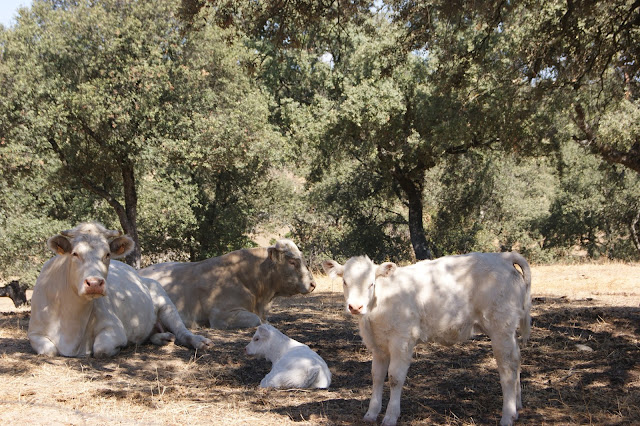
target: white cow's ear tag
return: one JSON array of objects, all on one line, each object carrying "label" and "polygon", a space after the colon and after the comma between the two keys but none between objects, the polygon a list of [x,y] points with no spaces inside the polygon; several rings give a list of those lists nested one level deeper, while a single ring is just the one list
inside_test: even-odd
[{"label": "white cow's ear tag", "polygon": [[65,253],[64,249],[59,245],[57,245],[57,249],[56,250],[59,255],[64,255]]}]

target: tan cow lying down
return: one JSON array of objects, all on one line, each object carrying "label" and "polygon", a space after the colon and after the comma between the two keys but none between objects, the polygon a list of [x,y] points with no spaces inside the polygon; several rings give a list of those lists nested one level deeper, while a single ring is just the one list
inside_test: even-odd
[{"label": "tan cow lying down", "polygon": [[[521,408],[520,363],[520,352],[516,337],[516,330],[519,326],[523,344],[530,334],[531,276],[529,265],[523,257],[516,253],[472,253],[460,256],[449,256],[400,268],[390,262],[377,266],[367,257],[352,257],[343,266],[334,261],[323,261],[323,269],[331,276],[343,277],[346,308],[352,315],[359,315],[359,329],[364,342],[373,355],[372,370],[373,383],[371,400],[364,421],[375,422],[381,409],[384,379],[388,372],[391,391],[383,425],[395,425],[400,413],[400,396],[416,342],[433,342],[449,345],[466,340],[477,330],[489,335],[497,363],[503,395],[503,404],[501,425],[510,425],[517,417],[517,409]],[[514,266],[521,267],[522,275]]]},{"label": "tan cow lying down", "polygon": [[[44,264],[33,291],[28,336],[32,347],[38,354],[72,356],[114,356],[127,343],[138,344],[150,339],[154,344],[165,344],[175,339],[178,344],[201,349],[210,346],[211,341],[205,337],[194,335],[184,326],[175,307],[160,285],[151,279],[141,278],[131,266],[110,259],[125,256],[134,248],[134,241],[127,236],[121,236],[120,231],[111,231],[96,223],[84,223],[71,230],[65,231],[49,239],[48,245],[57,255]],[[164,326],[171,332],[161,332]]]},{"label": "tan cow lying down", "polygon": [[162,285],[176,306],[183,320],[188,326],[201,325],[208,325],[212,328],[223,329],[257,327],[264,320],[272,300],[278,296],[290,296],[301,293],[306,294],[314,290],[315,284],[300,251],[292,241],[284,239],[278,241],[275,245],[267,248],[256,248],[239,250],[217,257],[198,262],[170,262],[150,266],[139,271],[142,276],[155,279]]}]

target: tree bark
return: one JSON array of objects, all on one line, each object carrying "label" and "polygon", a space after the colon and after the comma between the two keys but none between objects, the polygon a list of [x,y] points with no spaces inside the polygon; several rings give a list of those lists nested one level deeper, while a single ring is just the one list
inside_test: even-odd
[{"label": "tree bark", "polygon": [[137,229],[137,195],[134,168],[132,163],[125,160],[121,166],[123,181],[125,203],[124,210],[121,210],[118,215],[124,231],[132,238],[135,243],[134,249],[126,258],[126,262],[137,269],[140,269],[141,251]]},{"label": "tree bark", "polygon": [[636,215],[634,219],[632,221],[630,225],[630,228],[633,239],[634,244],[638,252],[640,253],[640,238],[638,235],[637,226],[640,221],[640,206],[638,206],[638,210]]},{"label": "tree bark", "polygon": [[417,261],[433,258],[431,245],[427,239],[425,234],[423,222],[423,187],[424,173],[418,174],[422,177],[419,182],[415,182],[401,172],[396,170],[393,174],[405,194],[409,211],[408,218],[411,243],[414,251],[415,256]]},{"label": "tree bark", "polygon": [[433,257],[429,244],[426,238],[423,223],[423,214],[422,195],[413,194],[415,195],[408,196],[409,212],[409,223],[410,237],[416,259],[419,260],[432,259]]}]

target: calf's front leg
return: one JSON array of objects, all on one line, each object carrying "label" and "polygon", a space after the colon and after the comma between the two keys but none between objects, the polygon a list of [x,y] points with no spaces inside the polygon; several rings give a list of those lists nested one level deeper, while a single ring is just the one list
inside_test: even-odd
[{"label": "calf's front leg", "polygon": [[407,342],[397,342],[391,346],[390,362],[388,371],[390,390],[390,397],[386,412],[382,422],[382,426],[395,426],[401,412],[401,394],[411,360],[411,354],[414,347]]},{"label": "calf's front leg", "polygon": [[384,383],[389,365],[389,355],[379,352],[373,352],[372,367],[372,393],[368,410],[363,419],[366,422],[376,422],[377,417],[381,410]]}]

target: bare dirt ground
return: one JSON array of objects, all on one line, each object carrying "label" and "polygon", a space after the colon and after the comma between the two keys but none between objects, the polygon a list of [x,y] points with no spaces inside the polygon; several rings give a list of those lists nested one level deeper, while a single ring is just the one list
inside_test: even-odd
[{"label": "bare dirt ground", "polygon": [[[26,336],[30,309],[13,309],[10,299],[0,297],[0,419],[3,424],[139,424],[346,425],[359,424],[368,406],[371,384],[370,357],[359,336],[355,320],[343,314],[341,284],[321,277],[318,290],[310,295],[276,300],[269,321],[290,337],[311,345],[327,362],[334,376],[330,390],[260,390],[257,384],[270,369],[268,361],[247,358],[243,351],[254,330],[231,331],[197,330],[215,341],[215,349],[205,354],[172,345],[159,348],[152,345],[125,348],[117,357],[108,360],[37,357],[32,351]],[[640,265],[608,264],[602,265],[541,266],[533,268],[533,324],[531,340],[522,351],[523,405],[518,424],[631,424],[640,422]],[[451,347],[422,345],[417,348],[403,393],[401,424],[497,424],[500,418],[501,390],[488,338],[479,336],[468,342]]]}]

